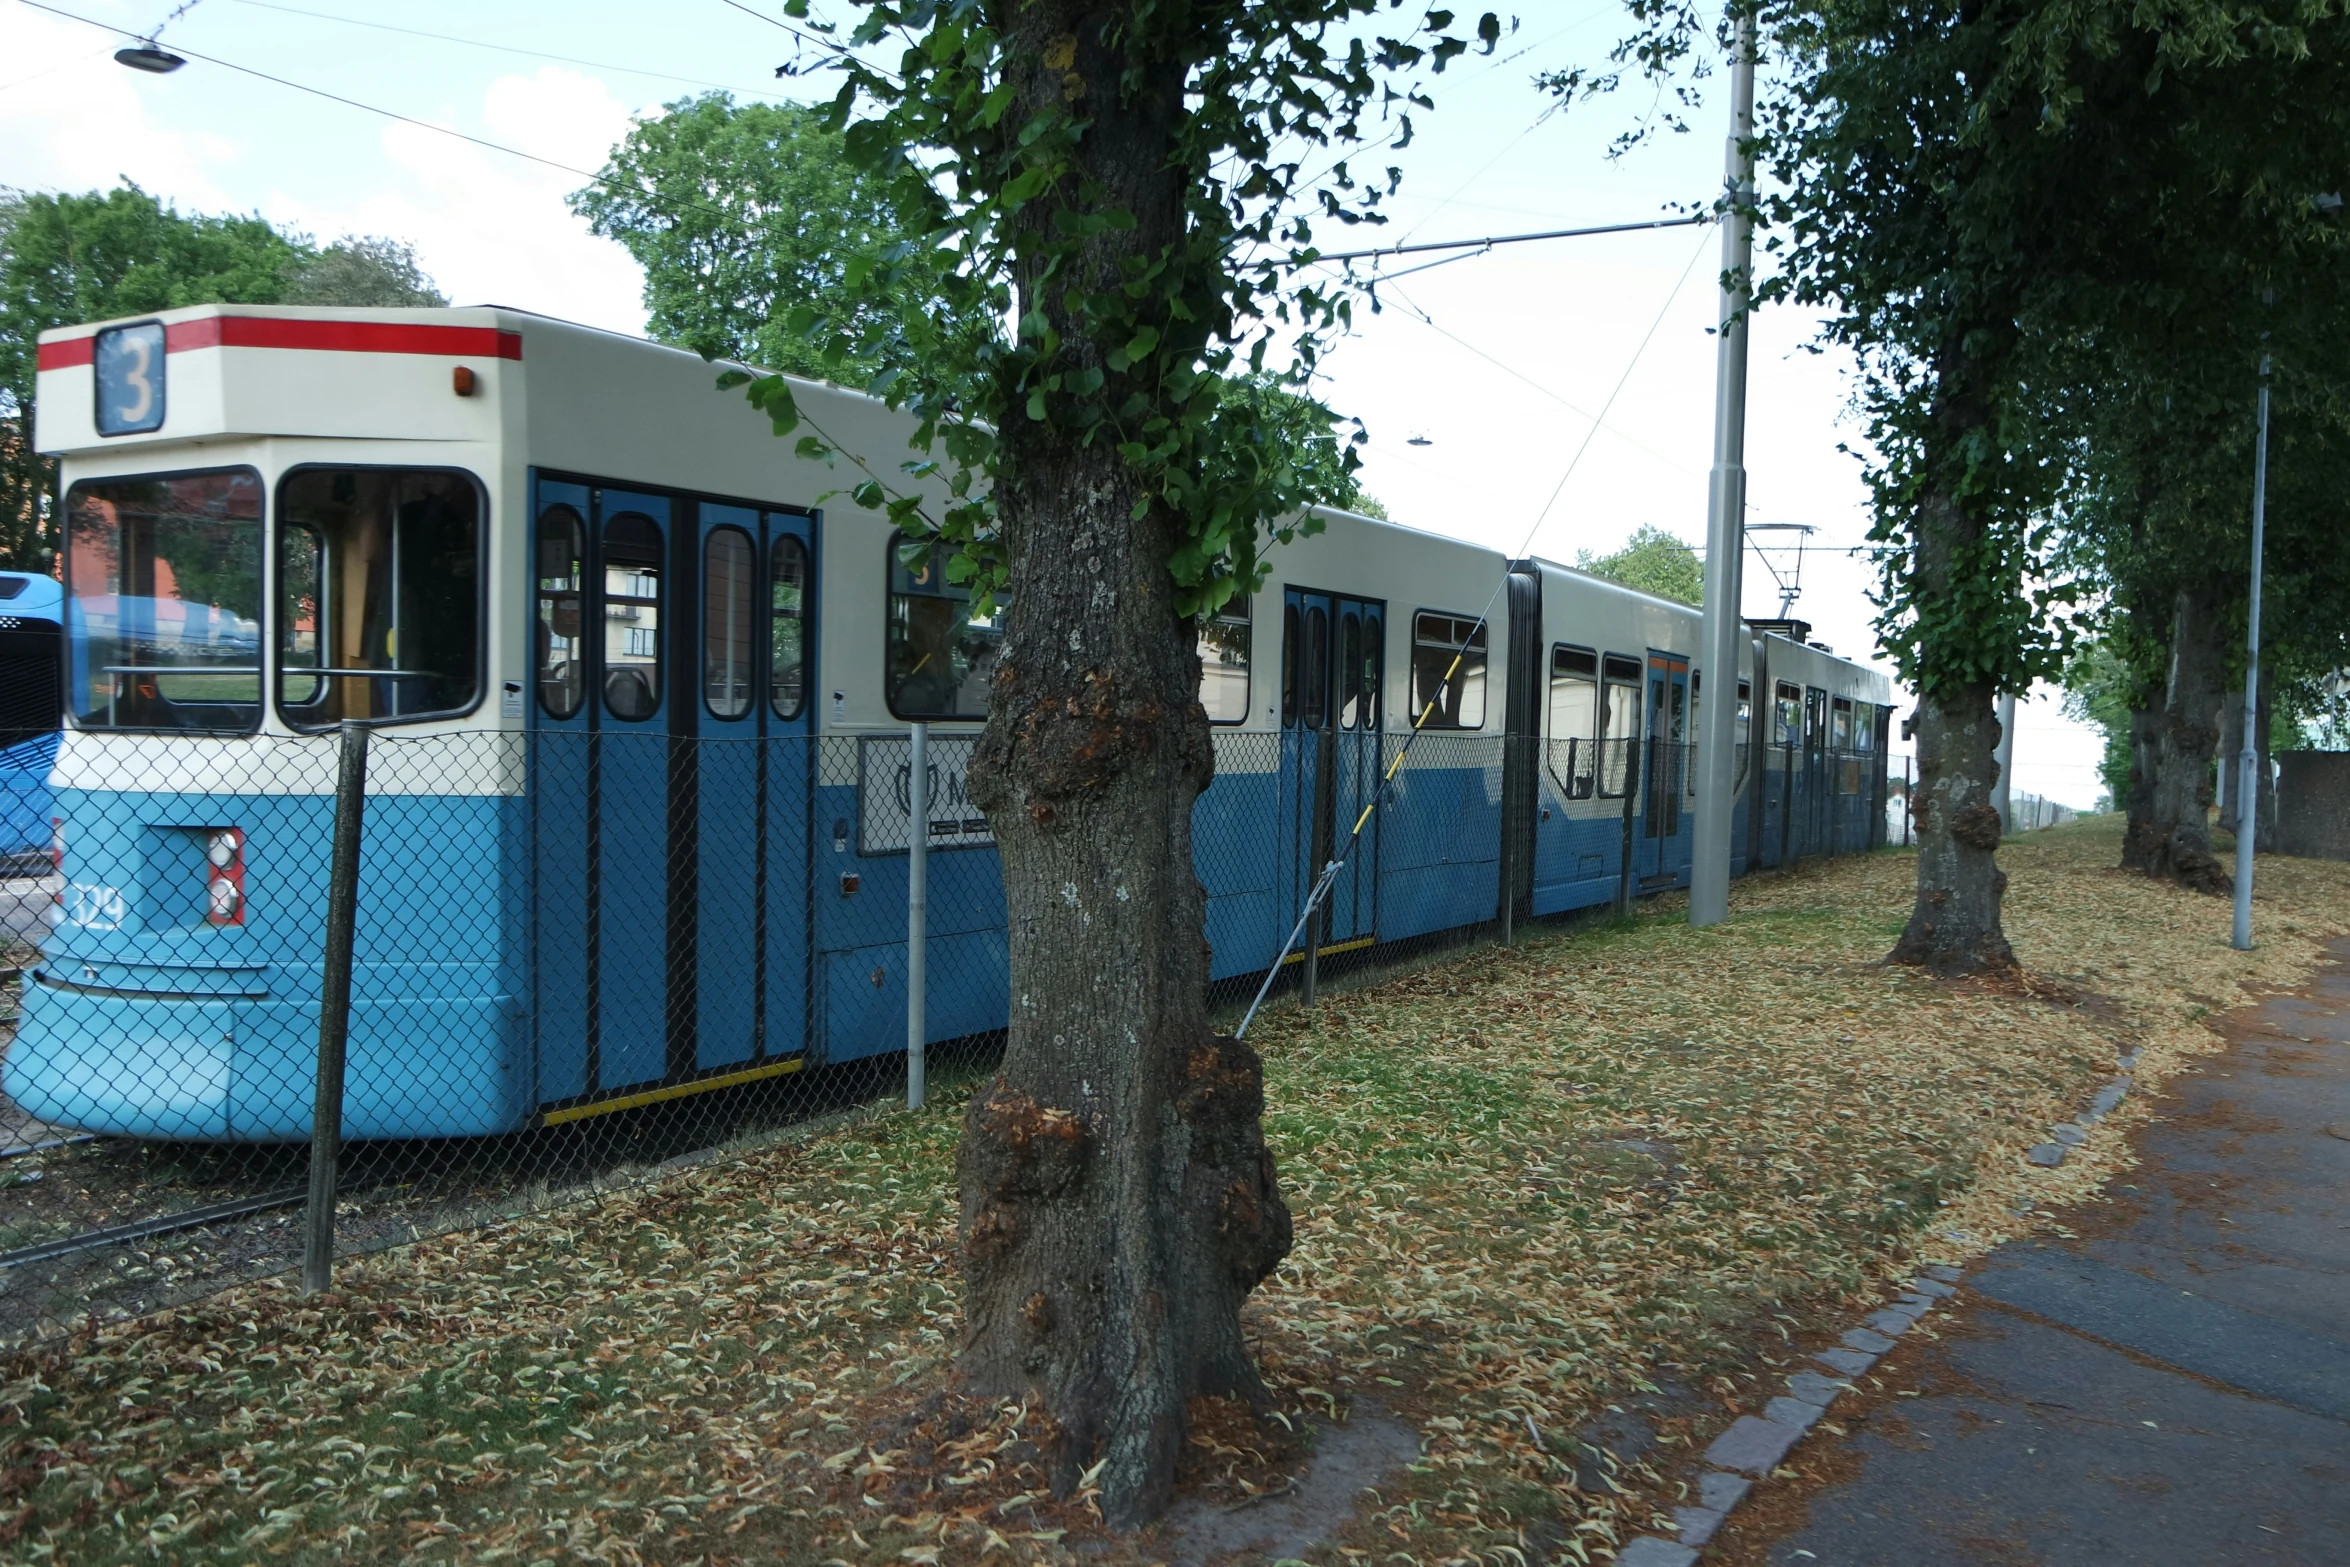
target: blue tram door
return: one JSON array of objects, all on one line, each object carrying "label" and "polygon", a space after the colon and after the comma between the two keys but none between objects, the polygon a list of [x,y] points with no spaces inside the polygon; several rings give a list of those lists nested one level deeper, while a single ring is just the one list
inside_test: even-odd
[{"label": "blue tram door", "polygon": [[1378,817],[1371,818],[1358,842],[1349,843],[1352,828],[1379,786],[1384,646],[1384,604],[1293,588],[1285,593],[1282,682],[1282,792],[1284,887],[1289,909],[1300,911],[1323,865],[1343,854],[1346,860],[1324,906],[1320,940],[1325,950],[1367,944],[1375,938]]},{"label": "blue tram door", "polygon": [[664,653],[672,510],[670,499],[541,478],[534,484],[531,753],[539,1098],[542,1105],[660,1081],[669,1071],[668,975],[671,946],[668,697]]},{"label": "blue tram door", "polygon": [[1644,760],[1643,835],[1651,851],[1644,878],[1662,884],[1683,874],[1689,866],[1690,835],[1686,831],[1684,807],[1690,762],[1688,753],[1689,663],[1683,656],[1652,651],[1649,656],[1647,754]]},{"label": "blue tram door", "polygon": [[696,683],[691,783],[679,802],[694,818],[693,1052],[690,1072],[717,1072],[801,1053],[806,1035],[808,769],[805,626],[810,573],[807,518],[705,502],[698,506]]}]

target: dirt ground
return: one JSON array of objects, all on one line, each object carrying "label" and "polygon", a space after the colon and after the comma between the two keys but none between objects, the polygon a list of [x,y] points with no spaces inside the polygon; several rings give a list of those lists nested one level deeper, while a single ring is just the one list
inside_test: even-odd
[{"label": "dirt ground", "polygon": [[[1042,1495],[1040,1416],[956,1398],[945,1378],[957,1326],[951,1157],[967,1081],[942,1084],[926,1112],[864,1111],[804,1137],[588,1203],[407,1246],[344,1269],[336,1294],[306,1302],[276,1279],[91,1332],[0,1366],[0,1552],[82,1563],[372,1560],[872,1563],[1312,1561],[1598,1561],[1672,1505],[1684,1457],[1768,1393],[1770,1372],[1921,1261],[1961,1261],[2038,1224],[2037,1213],[2096,1189],[2119,1165],[2136,1098],[2057,1172],[2022,1158],[2133,1047],[2149,1087],[2220,1044],[2205,1018],[2311,972],[2325,940],[2350,930],[2350,866],[2264,861],[2257,951],[2230,950],[2226,905],[2118,873],[2118,826],[2097,819],[2009,845],[2009,931],[2030,970],[2022,983],[1945,985],[1878,962],[1906,917],[1914,862],[1896,852],[1742,882],[1729,926],[1693,932],[1670,901],[1629,922],[1547,932],[1273,1014],[1261,1024],[1272,1138],[1299,1243],[1248,1309],[1274,1409],[1200,1408],[1177,1522],[1131,1540],[1101,1538],[1086,1499]],[[1346,1480],[1333,1507],[1316,1453]]]}]

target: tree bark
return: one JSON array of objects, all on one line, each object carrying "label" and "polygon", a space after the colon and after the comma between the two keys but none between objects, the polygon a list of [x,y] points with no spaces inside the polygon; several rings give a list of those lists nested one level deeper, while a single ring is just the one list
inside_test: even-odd
[{"label": "tree bark", "polygon": [[1921,700],[1917,735],[1919,776],[1912,804],[1919,848],[1918,893],[1910,920],[1890,958],[1948,977],[2013,967],[2015,958],[2001,926],[2000,907],[2007,879],[1995,862],[2002,829],[1990,799],[1997,772],[1995,756],[2000,731],[1995,712],[1995,691],[1989,684],[1967,684]]},{"label": "tree bark", "polygon": [[[1214,769],[1194,642],[1168,569],[1178,527],[1155,503],[1135,515],[1140,484],[1111,442],[1015,415],[1002,428],[996,498],[1012,593],[987,722],[968,776],[1000,849],[1007,906],[1012,1007],[1002,1070],[970,1101],[959,1156],[965,1321],[958,1373],[971,1391],[1031,1399],[1058,1427],[1050,1468],[1056,1494],[1071,1495],[1090,1474],[1105,1520],[1121,1530],[1150,1521],[1167,1503],[1193,1397],[1264,1395],[1238,1316],[1243,1299],[1286,1255],[1292,1230],[1262,1133],[1262,1067],[1252,1050],[1207,1026],[1203,890],[1193,870],[1192,808]],[[1128,61],[1104,34],[1123,9],[1063,1],[1013,9],[1011,59],[1030,62],[1008,124],[1084,99],[1066,203],[1133,212],[1137,224],[1085,239],[1076,264],[1016,271],[1019,310],[1049,319],[1078,370],[1104,365],[1071,293],[1114,287],[1123,261],[1160,255],[1182,233],[1184,186],[1172,155],[1184,71],[1177,65],[1120,79]],[[1051,199],[1032,204],[1039,234],[1049,235]]]},{"label": "tree bark", "polygon": [[2201,891],[2223,894],[2232,891],[2232,879],[2212,851],[2209,824],[2214,795],[2214,764],[2225,697],[2225,665],[2219,648],[2216,606],[2193,589],[2182,589],[2173,597],[2171,653],[2163,707],[2143,757],[2148,776],[2144,815],[2134,811],[2125,841],[2124,864]]},{"label": "tree bark", "polygon": [[[1995,712],[1996,688],[1989,680],[1922,682],[1917,734],[1919,775],[1913,807],[1919,849],[1916,899],[1911,916],[1889,959],[1948,977],[2013,968],[2016,960],[2001,926],[2001,903],[2007,879],[1996,863],[2002,821],[1991,802],[1998,771],[1995,756],[2001,733]],[[1981,570],[1975,558],[1987,530],[1970,508],[1962,453],[1990,419],[1986,405],[1967,383],[1983,371],[1961,347],[1944,354],[1928,482],[1918,503],[1911,568],[1913,597],[1929,610],[1952,604],[1980,586],[1965,579]]]}]

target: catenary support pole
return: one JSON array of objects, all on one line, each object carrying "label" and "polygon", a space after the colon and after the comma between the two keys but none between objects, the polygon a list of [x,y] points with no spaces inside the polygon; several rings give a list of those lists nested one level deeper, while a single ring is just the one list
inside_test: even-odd
[{"label": "catenary support pole", "polygon": [[908,816],[907,1104],[910,1110],[924,1107],[926,1096],[926,994],[927,846],[930,818],[928,740],[928,724],[916,722],[909,727]]},{"label": "catenary support pole", "polygon": [[2004,693],[1997,699],[1996,712],[2002,735],[1994,751],[1997,773],[1992,792],[1992,805],[1999,818],[2003,831],[2013,831],[2015,827],[2012,805],[2011,783],[2015,750],[2016,698],[2012,693]]},{"label": "catenary support pole", "polygon": [[1735,784],[1735,725],[1746,475],[1743,461],[1754,188],[1753,106],[1756,23],[1751,7],[1740,16],[1733,64],[1731,125],[1726,147],[1725,188],[1714,461],[1709,492],[1708,552],[1705,563],[1702,656],[1713,700],[1699,704],[1699,783],[1691,867],[1690,924],[1702,927],[1727,920],[1732,846],[1731,814]]},{"label": "catenary support pole", "polygon": [[316,1063],[312,1148],[305,1228],[303,1283],[305,1294],[317,1294],[331,1287],[346,1055],[369,734],[367,726],[348,719],[341,725],[339,767],[332,841]]},{"label": "catenary support pole", "polygon": [[2238,816],[2232,945],[2241,951],[2252,948],[2251,903],[2258,816],[2257,770],[2259,753],[2258,706],[2262,579],[2265,524],[2265,492],[2270,400],[2270,359],[2262,355],[2258,396],[2248,623],[2248,654],[2237,793]]}]

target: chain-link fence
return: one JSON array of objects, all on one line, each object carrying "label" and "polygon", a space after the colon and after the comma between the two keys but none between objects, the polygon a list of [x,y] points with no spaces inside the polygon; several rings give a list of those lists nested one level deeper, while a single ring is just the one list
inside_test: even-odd
[{"label": "chain-link fence", "polygon": [[[311,736],[74,735],[51,782],[54,864],[10,882],[12,927],[40,944],[1,1023],[0,1338],[23,1337],[91,1312],[131,1312],[294,1264],[302,1256],[307,1189],[334,1154],[334,1248],[347,1254],[566,1198],[774,1137],[818,1114],[902,1091],[911,1041],[954,1062],[984,1060],[1008,1016],[1006,907],[993,836],[965,790],[969,733],[928,735],[918,776],[911,733],[739,740],[557,732],[406,735],[355,730]],[[1378,963],[1685,883],[1694,833],[1695,748],[1640,738],[1547,745],[1459,733],[1395,733],[1296,730],[1216,734],[1217,776],[1194,810],[1194,859],[1206,891],[1211,1001],[1232,1022],[1266,976],[1307,991],[1330,967]],[[1882,843],[1884,773],[1872,759],[1786,749],[1741,759],[1761,777],[1733,830],[1738,863],[1768,864]],[[344,963],[335,948],[337,821],[358,822]],[[1334,862],[1328,895],[1299,933],[1310,890]],[[337,788],[364,737],[364,788]]]}]

